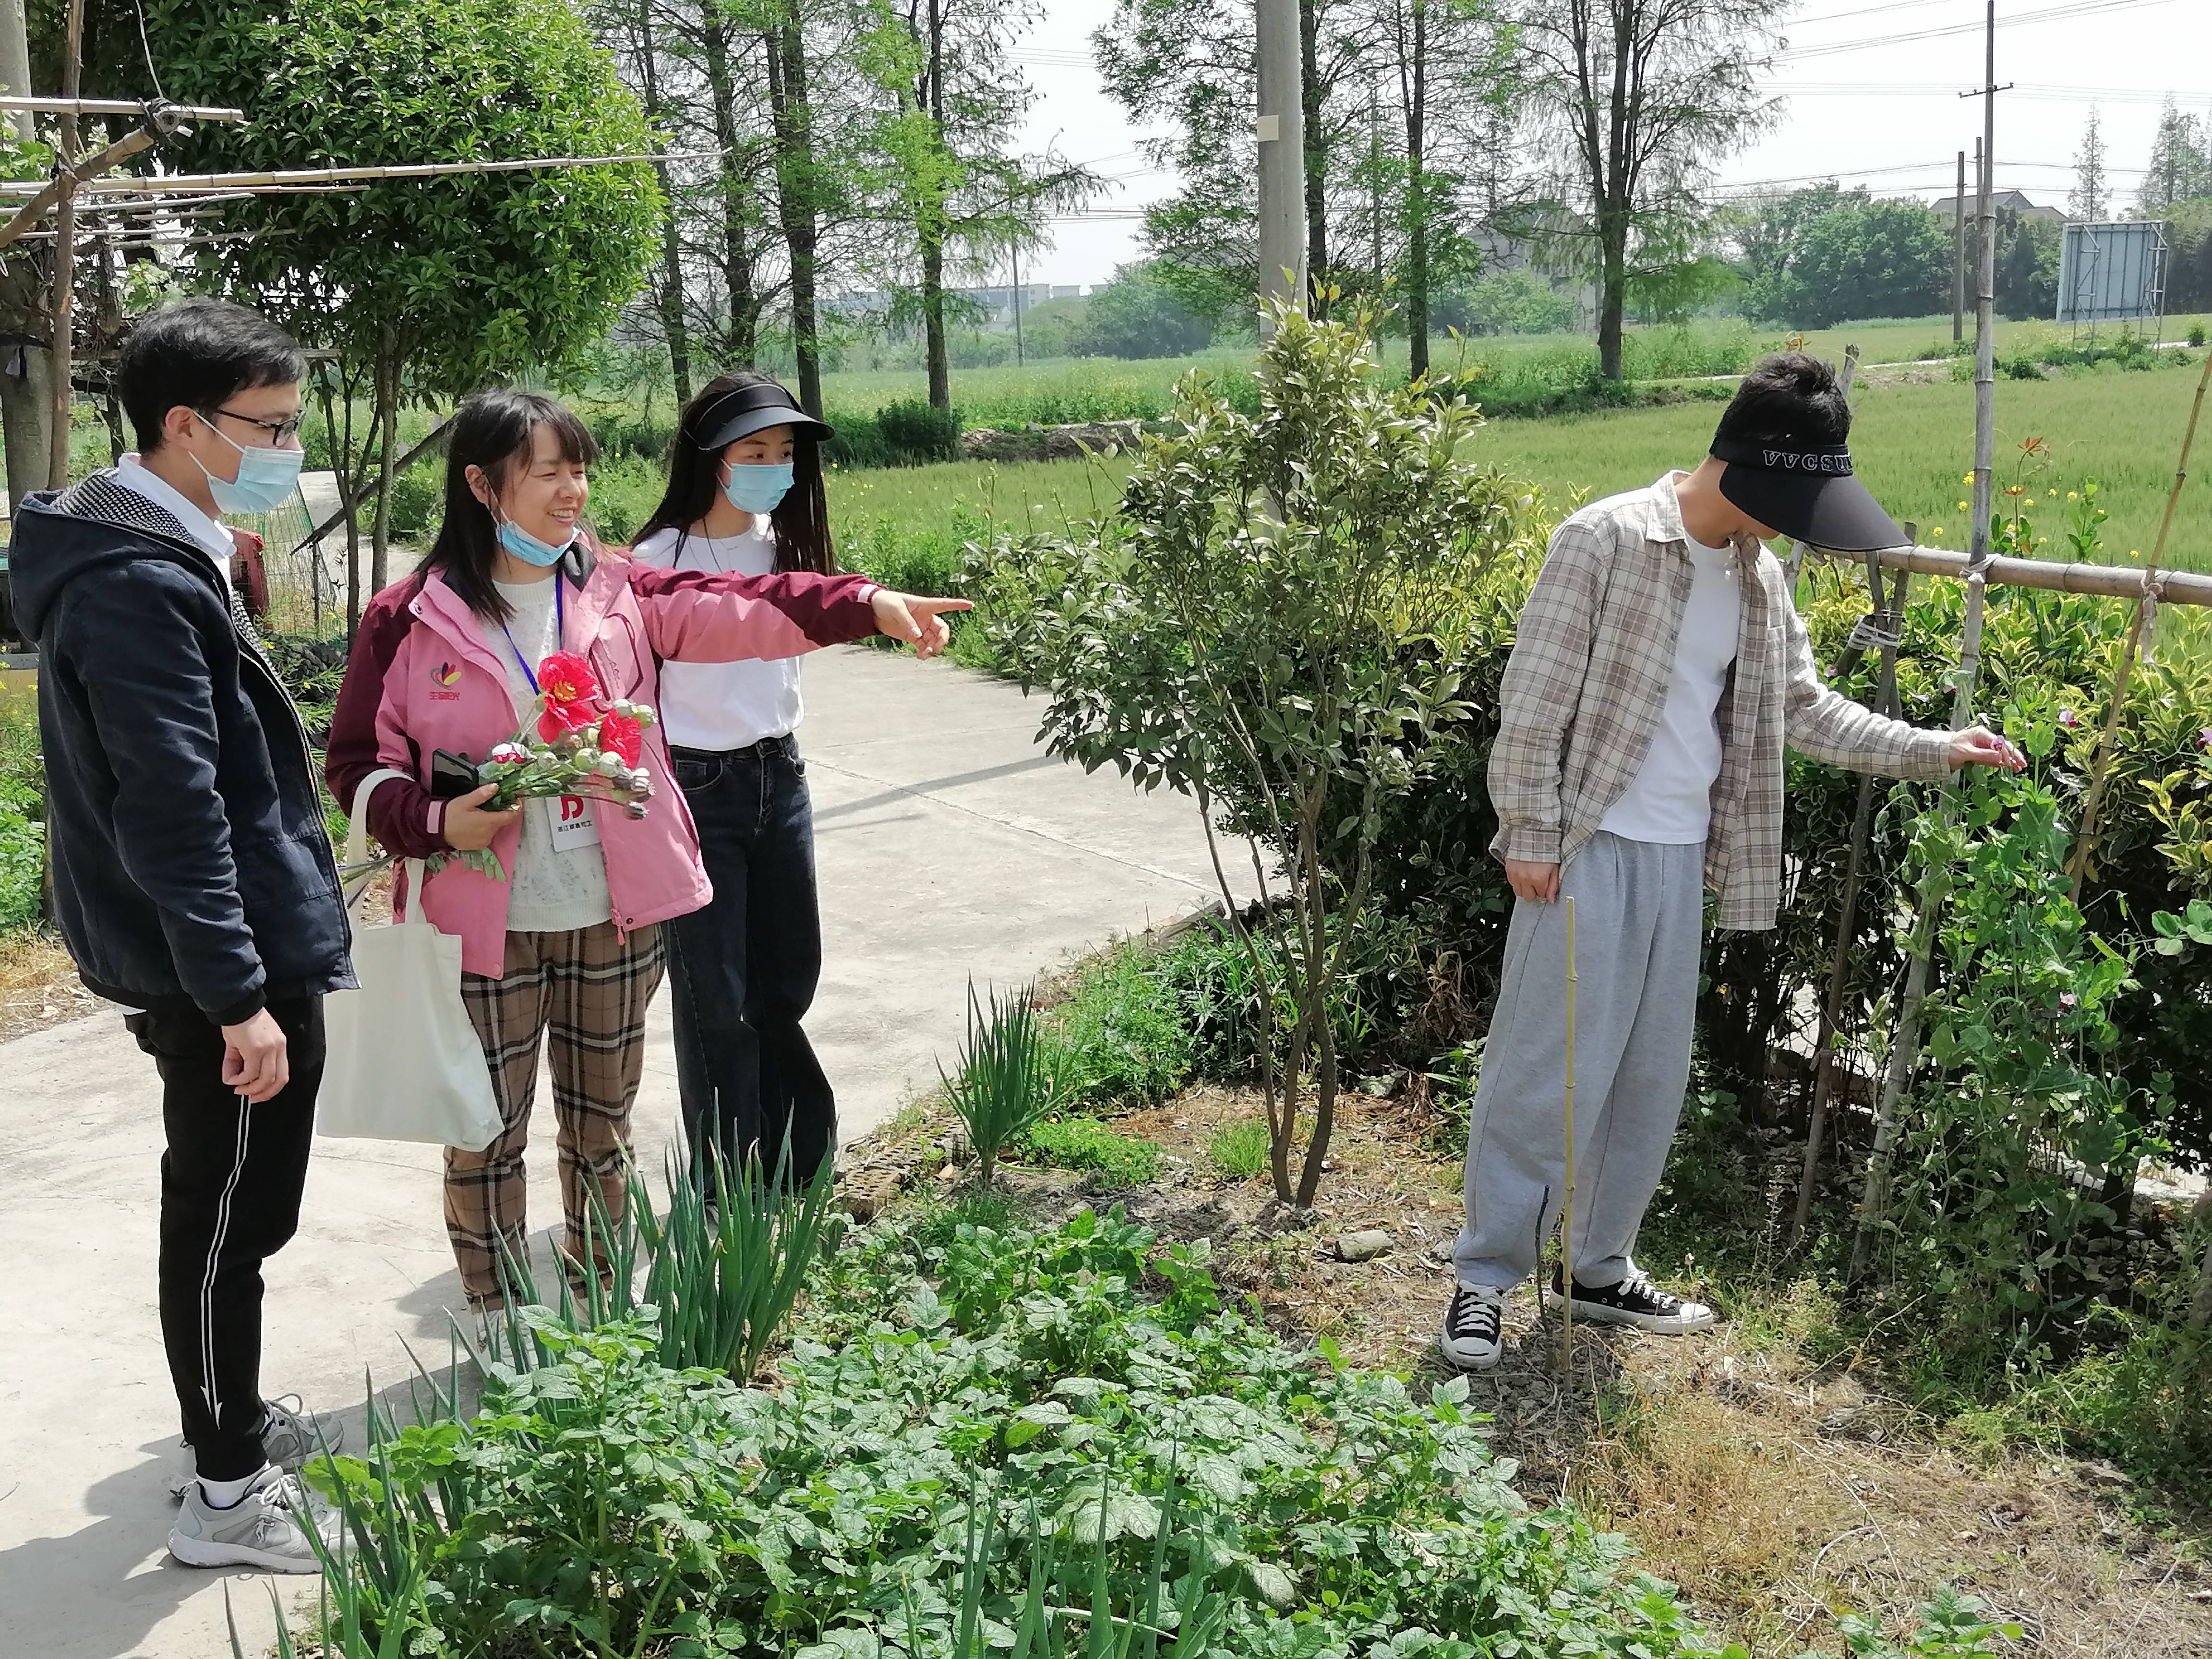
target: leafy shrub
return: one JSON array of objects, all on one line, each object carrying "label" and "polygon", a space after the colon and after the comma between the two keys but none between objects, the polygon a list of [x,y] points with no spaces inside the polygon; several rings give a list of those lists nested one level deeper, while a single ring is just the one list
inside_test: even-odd
[{"label": "leafy shrub", "polygon": [[1212,324],[1186,308],[1174,291],[1159,281],[1149,261],[1118,266],[1112,281],[1094,289],[1088,298],[1082,323],[1075,331],[1075,348],[1083,354],[1127,359],[1174,357],[1202,350],[1212,342]]},{"label": "leafy shrub", "polygon": [[27,817],[20,811],[0,806],[0,933],[35,925],[42,915],[45,834],[45,821]]},{"label": "leafy shrub", "polygon": [[1049,1012],[1051,1040],[1062,1054],[1056,1069],[1068,1101],[1091,1106],[1150,1105],[1165,1099],[1181,1087],[1192,1073],[1194,1036],[1191,1026],[1162,975],[1149,969],[1146,956],[1133,946],[1121,946],[1091,959],[1079,974],[1066,1000]]},{"label": "leafy shrub", "polygon": [[1109,763],[1147,788],[1165,781],[1192,795],[1210,835],[1221,827],[1265,846],[1283,872],[1291,915],[1272,956],[1235,914],[1229,920],[1258,985],[1250,1030],[1272,1127],[1279,1196],[1291,1200],[1287,1168],[1309,1080],[1315,1109],[1295,1198],[1310,1204],[1328,1140],[1340,1073],[1326,1000],[1367,902],[1382,806],[1414,793],[1432,773],[1431,736],[1471,714],[1447,648],[1468,626],[1468,596],[1487,564],[1525,545],[1527,498],[1461,455],[1472,411],[1379,382],[1369,347],[1374,319],[1314,320],[1285,308],[1261,359],[1261,415],[1242,416],[1195,377],[1182,389],[1176,433],[1146,441],[1115,521],[1076,539],[1006,540],[977,553],[973,568],[994,604],[993,639],[1020,678],[1050,693],[1042,724],[1053,750],[1094,769]]},{"label": "leafy shrub", "polygon": [[1113,1609],[1175,1608],[1177,1631],[1224,1658],[1353,1653],[1465,1659],[1483,1652],[1633,1651],[1654,1659],[1712,1652],[1668,1586],[1626,1570],[1626,1547],[1562,1506],[1532,1513],[1489,1456],[1462,1378],[1425,1388],[1291,1349],[1247,1313],[1221,1310],[1200,1243],[1155,1253],[1150,1232],[1086,1212],[1057,1232],[1005,1234],[963,1224],[942,1246],[880,1224],[825,1266],[775,1394],[658,1363],[651,1324],[632,1319],[586,1328],[538,1309],[525,1316],[548,1364],[491,1369],[483,1416],[459,1423],[445,1399],[410,1427],[374,1426],[367,1455],[315,1467],[310,1478],[340,1494],[354,1547],[330,1567],[333,1648],[343,1655],[663,1652],[676,1659],[768,1651],[837,1659],[895,1651],[913,1659],[974,1659],[994,1644],[1047,1658],[1114,1633]]},{"label": "leafy shrub", "polygon": [[922,400],[903,400],[889,403],[871,414],[838,414],[835,420],[836,435],[825,448],[823,459],[827,465],[852,468],[907,466],[959,459],[963,452],[960,441],[961,421],[957,411],[939,408]]},{"label": "leafy shrub", "polygon": [[0,697],[0,933],[35,925],[42,915],[45,831],[45,778],[35,699],[23,695]]},{"label": "leafy shrub", "polygon": [[445,483],[445,469],[433,458],[401,473],[392,485],[390,514],[392,536],[407,545],[426,549],[434,538],[441,520]]},{"label": "leafy shrub", "polygon": [[1107,1189],[1133,1187],[1152,1182],[1158,1175],[1162,1149],[1156,1142],[1117,1133],[1092,1117],[1074,1114],[1048,1116],[1030,1125],[1014,1141],[1014,1152],[1049,1166],[1096,1173]]},{"label": "leafy shrub", "polygon": [[2196,348],[2203,348],[2207,342],[2205,327],[2202,322],[2191,324],[2186,336],[2188,345]]},{"label": "leafy shrub", "polygon": [[665,493],[666,477],[665,465],[635,453],[603,454],[592,470],[591,487],[591,513],[599,532],[610,544],[629,544]]}]

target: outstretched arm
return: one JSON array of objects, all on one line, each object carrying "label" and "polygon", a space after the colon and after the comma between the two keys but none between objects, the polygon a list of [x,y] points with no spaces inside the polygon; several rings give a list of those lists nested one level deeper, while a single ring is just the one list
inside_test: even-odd
[{"label": "outstretched arm", "polygon": [[922,656],[934,654],[948,638],[941,613],[969,608],[966,600],[923,599],[894,592],[861,575],[793,572],[763,575],[672,569],[633,563],[626,572],[645,620],[649,643],[655,654],[665,660],[709,661],[787,658],[880,633],[913,643]]},{"label": "outstretched arm", "polygon": [[1790,745],[1811,757],[1856,770],[1915,780],[1941,779],[1965,764],[2002,766],[2018,771],[2026,760],[2013,744],[1978,726],[1959,732],[1923,729],[1875,712],[1833,690],[1820,678],[1802,620],[1784,599],[1785,738]]}]

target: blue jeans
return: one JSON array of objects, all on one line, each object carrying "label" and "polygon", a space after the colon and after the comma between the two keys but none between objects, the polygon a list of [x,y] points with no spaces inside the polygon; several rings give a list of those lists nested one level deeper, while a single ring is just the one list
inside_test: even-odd
[{"label": "blue jeans", "polygon": [[738,750],[718,752],[672,747],[673,768],[695,821],[714,896],[708,907],[668,923],[669,968],[682,1118],[695,1162],[708,1149],[736,1159],[757,1150],[764,1170],[772,1175],[787,1158],[788,1179],[809,1180],[835,1149],[834,1094],[801,1025],[820,979],[821,945],[810,797],[794,738],[786,736]]}]

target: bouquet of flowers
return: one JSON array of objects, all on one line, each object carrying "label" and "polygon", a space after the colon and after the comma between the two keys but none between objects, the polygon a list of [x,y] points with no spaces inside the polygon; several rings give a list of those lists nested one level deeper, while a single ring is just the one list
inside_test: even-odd
[{"label": "bouquet of flowers", "polygon": [[[493,746],[487,759],[476,767],[477,784],[497,786],[483,807],[502,811],[530,799],[577,797],[620,806],[629,818],[645,818],[655,788],[648,769],[641,763],[643,732],[657,718],[650,706],[621,699],[605,700],[588,660],[564,650],[548,656],[538,669],[538,694],[514,736]],[[486,848],[436,854],[427,862],[431,873],[454,861],[498,881],[506,878],[497,855]],[[389,853],[366,866],[341,872],[349,881],[394,862]]]},{"label": "bouquet of flowers", "polygon": [[[478,783],[495,785],[495,793],[483,804],[487,810],[505,811],[526,799],[578,796],[620,806],[629,818],[646,817],[654,787],[649,770],[641,763],[643,732],[657,718],[649,706],[622,699],[605,700],[589,662],[580,654],[562,650],[545,657],[538,672],[538,693],[515,735],[495,746],[477,769]],[[496,880],[504,878],[501,865],[489,848],[451,855]]]}]

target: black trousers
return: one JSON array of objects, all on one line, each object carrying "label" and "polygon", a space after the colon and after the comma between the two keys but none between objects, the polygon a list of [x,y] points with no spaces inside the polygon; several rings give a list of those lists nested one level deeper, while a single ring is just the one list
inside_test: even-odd
[{"label": "black trousers", "polygon": [[162,1158],[159,1271],[161,1316],[167,1358],[179,1402],[185,1440],[192,1447],[198,1474],[210,1480],[237,1480],[263,1467],[263,1403],[259,1379],[264,1288],[261,1264],[291,1238],[296,1228],[325,1052],[320,998],[272,1002],[268,1008],[287,1036],[290,1072],[287,1088],[264,1103],[247,1103],[221,1079],[225,1047],[220,1029],[195,1010],[140,1011],[125,1020],[143,1050],[154,1056],[162,1081],[167,1147]]},{"label": "black trousers", "polygon": [[800,1024],[819,983],[822,953],[810,796],[794,738],[786,737],[724,753],[673,747],[671,758],[699,832],[703,862],[715,895],[707,908],[669,922],[669,967],[682,1117],[695,1158],[706,1148],[737,1158],[756,1149],[767,1174],[783,1164],[792,1179],[810,1179],[835,1146],[835,1095]]}]

